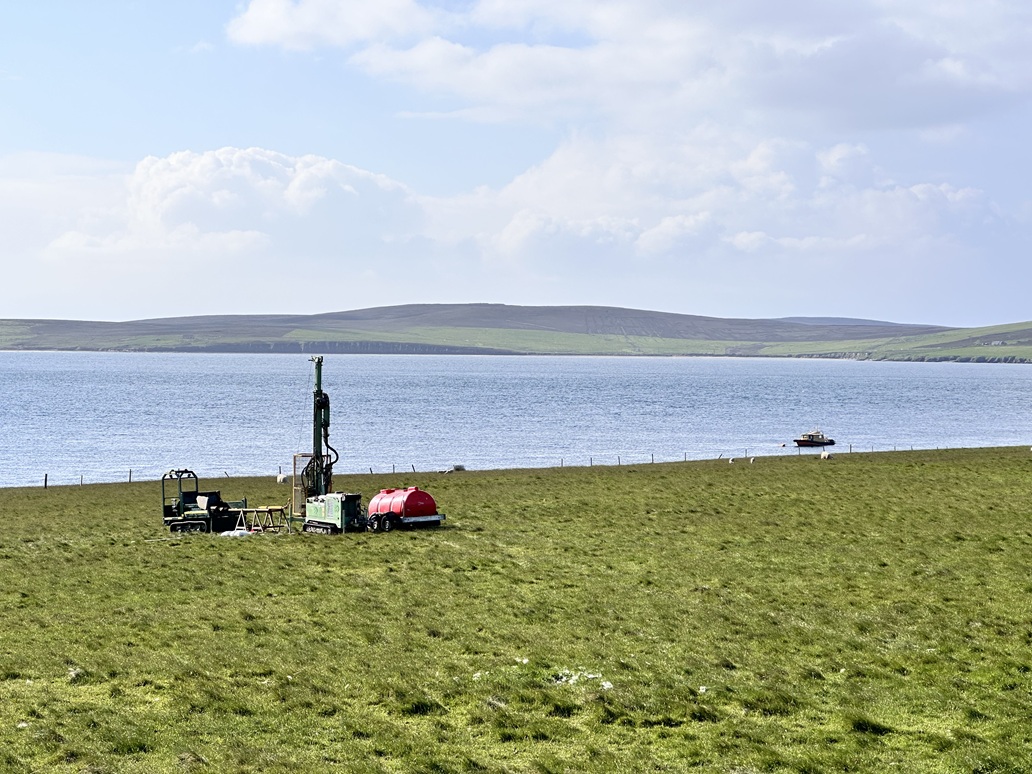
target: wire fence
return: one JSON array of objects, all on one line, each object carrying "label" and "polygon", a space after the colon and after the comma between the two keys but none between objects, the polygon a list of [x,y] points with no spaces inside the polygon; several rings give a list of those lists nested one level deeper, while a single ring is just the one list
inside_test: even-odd
[{"label": "wire fence", "polygon": [[[678,455],[635,452],[593,454],[570,456],[539,455],[531,459],[520,460],[501,465],[486,461],[484,465],[475,460],[465,462],[377,463],[360,465],[339,463],[335,470],[336,475],[407,475],[425,473],[446,473],[473,470],[625,466],[718,460],[748,460],[754,462],[765,457],[819,455],[823,452],[833,454],[928,451],[954,447],[923,447],[911,444],[842,444],[823,447],[797,447],[786,444],[776,447],[729,447],[721,449],[698,449]],[[44,472],[36,478],[2,483],[3,487],[41,487],[158,481],[166,471],[152,466],[127,468],[121,473],[108,470],[77,474]],[[292,465],[288,463],[265,470],[223,470],[201,476],[207,478],[282,476],[284,470],[290,471]],[[270,472],[275,467],[279,472]]]}]

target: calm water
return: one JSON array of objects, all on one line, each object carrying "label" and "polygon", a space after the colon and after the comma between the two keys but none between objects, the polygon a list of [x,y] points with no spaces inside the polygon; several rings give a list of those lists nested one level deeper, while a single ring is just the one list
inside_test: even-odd
[{"label": "calm water", "polygon": [[[327,356],[323,385],[332,400],[331,442],[343,456],[336,471],[436,470],[458,463],[476,469],[646,462],[751,455],[797,453],[790,442],[795,435],[818,425],[838,441],[837,451],[1011,445],[1032,443],[1032,367],[1013,365],[708,358],[604,358],[413,356]],[[0,353],[0,487],[41,483],[45,472],[54,484],[125,480],[131,468],[135,479],[156,478],[172,467],[191,467],[203,478],[228,474],[272,474],[290,469],[292,453],[310,450],[313,365],[302,355],[64,353],[5,353]]]}]

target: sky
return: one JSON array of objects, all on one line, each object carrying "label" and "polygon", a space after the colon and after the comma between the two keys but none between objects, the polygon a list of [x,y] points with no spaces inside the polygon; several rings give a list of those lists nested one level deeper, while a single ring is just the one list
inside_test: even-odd
[{"label": "sky", "polygon": [[412,303],[501,303],[531,305],[604,305],[723,317],[841,316],[964,327],[1032,320],[1032,44],[1032,5],[1020,0],[781,0],[564,0],[90,0],[0,3],[0,318],[124,320],[202,314],[315,313]]}]

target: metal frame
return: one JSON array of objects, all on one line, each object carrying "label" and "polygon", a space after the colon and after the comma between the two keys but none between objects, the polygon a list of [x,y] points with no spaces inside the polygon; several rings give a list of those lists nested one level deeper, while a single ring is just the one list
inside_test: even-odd
[{"label": "metal frame", "polygon": [[[163,519],[167,526],[172,519],[182,519],[185,510],[183,493],[194,495],[194,503],[199,489],[199,479],[193,471],[188,469],[173,469],[162,475],[161,483]],[[172,481],[176,482],[175,496],[166,490]],[[192,484],[192,489],[184,489],[184,479]]]}]

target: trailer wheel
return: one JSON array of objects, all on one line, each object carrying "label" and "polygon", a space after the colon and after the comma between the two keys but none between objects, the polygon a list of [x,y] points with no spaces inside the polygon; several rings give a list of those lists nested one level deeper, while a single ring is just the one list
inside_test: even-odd
[{"label": "trailer wheel", "polygon": [[368,520],[367,530],[373,532],[379,532],[381,527],[380,520],[378,516],[373,516]]},{"label": "trailer wheel", "polygon": [[388,532],[392,531],[396,527],[395,522],[393,518],[388,516],[383,519],[381,526],[382,532]]}]

